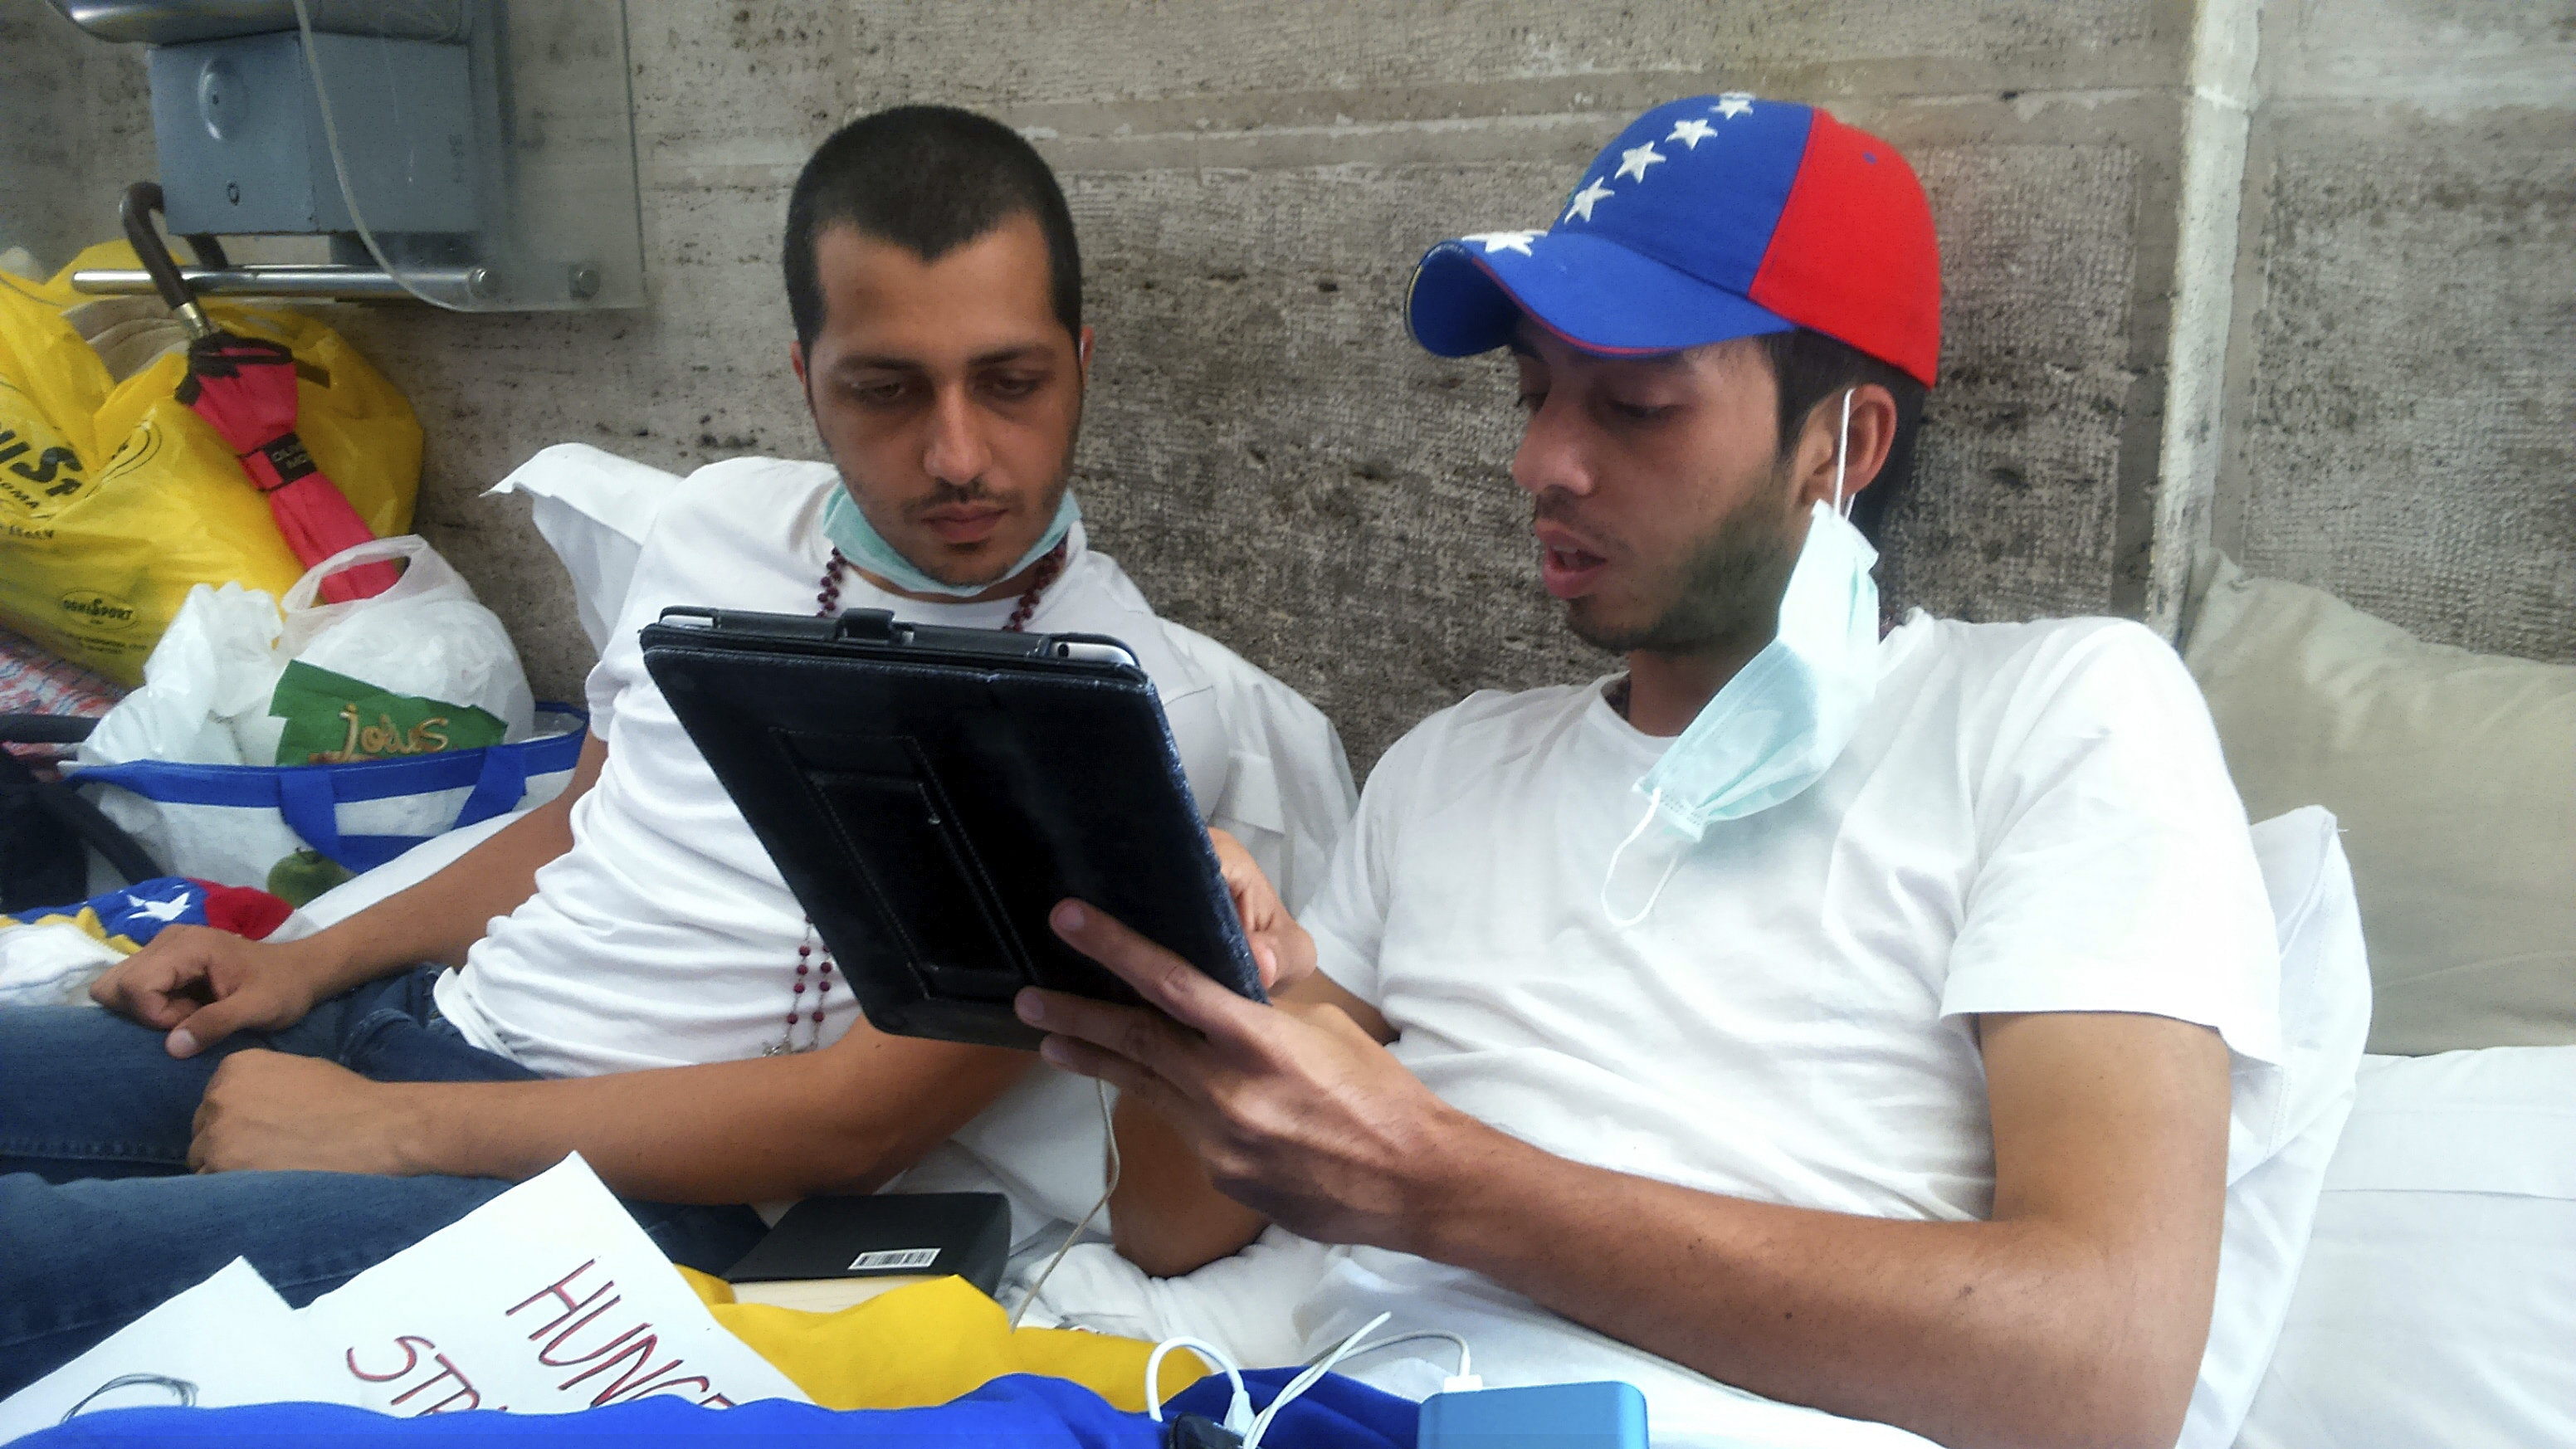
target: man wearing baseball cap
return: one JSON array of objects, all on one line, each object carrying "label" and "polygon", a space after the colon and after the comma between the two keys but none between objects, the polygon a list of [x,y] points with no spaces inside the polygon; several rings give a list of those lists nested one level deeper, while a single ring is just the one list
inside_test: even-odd
[{"label": "man wearing baseball cap", "polygon": [[[1938,357],[1938,254],[1923,192],[1894,148],[1813,108],[1732,94],[1677,101],[1641,116],[1588,167],[1546,231],[1487,232],[1432,247],[1407,302],[1415,339],[1449,357],[1509,348],[1528,417],[1512,475],[1533,501],[1540,576],[1579,637],[1625,657],[1620,672],[1588,685],[1478,694],[1422,723],[1380,761],[1330,882],[1299,923],[1238,882],[1284,986],[1273,1006],[1237,999],[1079,902],[1059,908],[1057,929],[1135,984],[1166,1016],[1029,992],[1052,1061],[1119,1084],[1126,1178],[1113,1202],[1118,1249],[1152,1274],[1178,1274],[1267,1235],[1256,1257],[1312,1262],[1292,1350],[1313,1354],[1383,1311],[1389,1333],[1439,1330],[1465,1337],[1488,1385],[1622,1379],[1646,1391],[1657,1443],[2173,1445],[2185,1432],[2217,1285],[2232,1073],[2279,1060],[2274,927],[2244,818],[2200,697],[2168,646],[2137,624],[2102,619],[1971,625],[1915,614],[1883,632],[1862,519],[1899,482]],[[1390,1387],[1428,1391],[1439,1375],[1389,1355],[1355,1370]]]}]

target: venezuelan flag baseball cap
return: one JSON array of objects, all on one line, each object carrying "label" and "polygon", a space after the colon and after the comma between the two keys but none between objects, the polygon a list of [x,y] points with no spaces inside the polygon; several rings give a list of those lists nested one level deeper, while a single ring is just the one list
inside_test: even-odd
[{"label": "venezuelan flag baseball cap", "polygon": [[1730,93],[1673,101],[1643,114],[1594,159],[1549,230],[1492,232],[1440,242],[1417,265],[1407,302],[1408,323],[1419,344],[1439,356],[1468,356],[1506,344],[1523,313],[1587,352],[1646,355],[1806,326],[1932,385],[1937,371],[1940,317],[1939,253],[1928,205],[1913,170],[1893,147],[1810,106]]}]

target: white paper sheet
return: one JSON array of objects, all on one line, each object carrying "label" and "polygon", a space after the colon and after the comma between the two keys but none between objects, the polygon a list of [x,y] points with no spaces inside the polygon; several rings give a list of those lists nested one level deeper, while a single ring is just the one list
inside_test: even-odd
[{"label": "white paper sheet", "polygon": [[719,1406],[773,1397],[810,1402],[792,1382],[716,1323],[660,1251],[576,1155],[308,1305],[301,1317],[360,1404],[403,1417],[478,1408],[528,1413],[568,1412],[658,1394]]},{"label": "white paper sheet", "polygon": [[357,1385],[337,1367],[306,1321],[283,1301],[245,1260],[237,1258],[210,1278],[170,1300],[56,1371],[0,1403],[0,1444],[60,1423],[74,1414],[121,1408],[182,1405],[217,1407],[286,1401],[358,1404]]}]

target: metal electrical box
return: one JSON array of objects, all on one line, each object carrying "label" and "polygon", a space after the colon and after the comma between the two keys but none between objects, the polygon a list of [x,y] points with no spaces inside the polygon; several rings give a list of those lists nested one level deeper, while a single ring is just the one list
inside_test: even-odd
[{"label": "metal electrical box", "polygon": [[[52,0],[67,18],[99,38],[146,45],[162,207],[171,231],[193,236],[321,237],[326,260],[223,261],[219,242],[182,274],[200,294],[413,299],[464,311],[511,311],[637,307],[645,302],[639,192],[623,0]],[[98,268],[76,271],[72,285],[87,293],[144,293],[155,285],[141,270]]]},{"label": "metal electrical box", "polygon": [[[229,234],[355,232],[349,197],[343,195],[302,36],[289,32],[152,47],[148,53],[154,129],[168,221],[174,232]],[[370,228],[395,233],[471,233],[477,226],[468,53],[465,44],[315,34],[311,40],[323,68],[355,96],[394,98],[399,104],[344,105],[333,117],[347,184]]]}]

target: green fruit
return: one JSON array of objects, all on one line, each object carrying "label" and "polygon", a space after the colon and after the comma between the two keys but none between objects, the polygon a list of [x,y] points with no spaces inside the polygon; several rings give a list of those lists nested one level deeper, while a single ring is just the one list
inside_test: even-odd
[{"label": "green fruit", "polygon": [[302,849],[282,858],[273,865],[266,879],[265,889],[294,907],[300,908],[330,889],[353,878],[353,873],[329,858],[311,849]]}]

